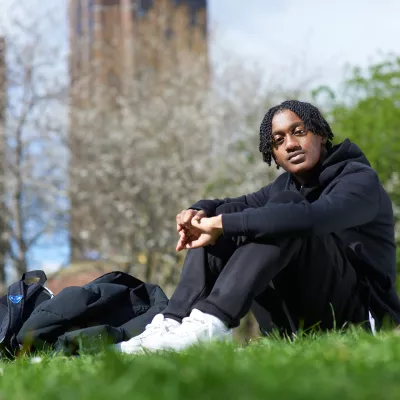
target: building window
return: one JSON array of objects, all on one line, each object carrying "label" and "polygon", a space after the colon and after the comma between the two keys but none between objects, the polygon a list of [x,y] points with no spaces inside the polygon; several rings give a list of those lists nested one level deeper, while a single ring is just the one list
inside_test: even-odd
[{"label": "building window", "polygon": [[118,5],[120,5],[120,0],[102,0],[101,3],[103,7],[113,6]]},{"label": "building window", "polygon": [[153,4],[153,0],[137,0],[136,3],[136,14],[138,18],[142,17],[152,8]]},{"label": "building window", "polygon": [[197,9],[193,7],[190,7],[189,10],[189,21],[192,26],[196,25],[197,19]]},{"label": "building window", "polygon": [[167,40],[171,39],[173,35],[174,32],[173,31],[171,27],[168,27],[165,32],[165,36]]},{"label": "building window", "polygon": [[76,28],[75,26],[76,33],[78,36],[82,35],[82,7],[81,0],[78,0],[76,3]]},{"label": "building window", "polygon": [[95,0],[88,0],[88,9],[89,27],[89,34],[91,38],[94,27],[94,21],[95,21],[94,17],[94,13],[95,9],[94,6]]}]

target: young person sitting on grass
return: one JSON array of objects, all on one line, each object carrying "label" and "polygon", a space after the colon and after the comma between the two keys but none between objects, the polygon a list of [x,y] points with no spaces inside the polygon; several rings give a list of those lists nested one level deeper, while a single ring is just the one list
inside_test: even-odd
[{"label": "young person sitting on grass", "polygon": [[259,149],[268,165],[273,162],[285,171],[272,183],[253,193],[234,198],[202,200],[177,215],[177,230],[180,236],[176,251],[188,249],[179,283],[164,313],[156,315],[144,332],[128,341],[117,344],[117,350],[127,353],[134,353],[142,350],[183,349],[196,343],[214,340],[231,340],[232,330],[251,309],[262,320],[263,310],[273,319],[265,330],[276,327],[283,332],[292,333],[301,328],[318,327],[322,330],[341,328],[349,324],[362,324],[373,330],[380,328],[386,316],[398,324],[400,320],[400,303],[394,288],[396,252],[392,204],[377,175],[360,149],[348,139],[337,145],[332,145],[333,134],[329,125],[317,108],[308,103],[292,100],[273,107],[266,114],[261,124]]}]

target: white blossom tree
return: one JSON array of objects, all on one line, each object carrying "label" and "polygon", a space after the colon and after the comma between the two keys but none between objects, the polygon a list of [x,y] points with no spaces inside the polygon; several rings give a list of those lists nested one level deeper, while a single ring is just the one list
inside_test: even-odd
[{"label": "white blossom tree", "polygon": [[4,221],[4,231],[3,238],[7,244],[8,256],[18,275],[26,272],[32,248],[38,245],[45,236],[54,234],[61,229],[65,229],[66,195],[65,165],[67,165],[65,149],[61,146],[62,138],[66,133],[65,105],[67,80],[54,69],[54,60],[61,57],[59,46],[49,45],[44,38],[47,32],[41,28],[40,21],[25,15],[22,8],[9,10],[9,23],[12,28],[5,33],[5,68],[2,98],[4,121],[1,132],[3,172],[0,177],[2,189],[0,194]]}]

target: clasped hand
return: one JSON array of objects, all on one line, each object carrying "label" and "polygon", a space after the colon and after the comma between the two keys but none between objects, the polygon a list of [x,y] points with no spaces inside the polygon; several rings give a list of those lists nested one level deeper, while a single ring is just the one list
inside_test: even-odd
[{"label": "clasped hand", "polygon": [[177,231],[180,237],[177,244],[176,249],[178,252],[184,249],[192,249],[214,244],[222,233],[222,216],[220,215],[208,218],[204,211],[190,209],[188,210],[184,210],[176,216],[177,227]]}]

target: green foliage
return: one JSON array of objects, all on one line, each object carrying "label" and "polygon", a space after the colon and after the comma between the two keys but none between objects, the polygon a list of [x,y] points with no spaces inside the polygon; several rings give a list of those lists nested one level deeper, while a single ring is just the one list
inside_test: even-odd
[{"label": "green foliage", "polygon": [[259,340],[242,349],[232,345],[220,345],[194,348],[182,353],[172,353],[135,356],[124,356],[104,353],[94,356],[83,356],[78,358],[46,357],[40,364],[32,364],[27,357],[14,362],[0,365],[3,373],[0,377],[0,399],[25,400],[57,400],[162,399],[301,399],[335,400],[340,399],[398,399],[400,391],[400,337],[385,332],[376,337],[354,331],[346,334],[313,335],[299,339],[292,343],[284,340]]},{"label": "green foliage", "polygon": [[[397,225],[397,232],[400,224],[400,182],[399,178],[400,168],[400,56],[388,55],[381,62],[373,64],[364,70],[358,67],[351,68],[348,78],[344,82],[340,90],[335,90],[326,86],[322,86],[313,91],[314,100],[319,101],[324,94],[329,102],[323,107],[336,137],[336,143],[348,137],[362,148],[372,166],[378,173],[381,181],[388,191],[394,204],[395,218]],[[398,254],[398,269],[400,272],[400,248]],[[400,242],[400,237],[397,233],[397,241]]]},{"label": "green foliage", "polygon": [[400,143],[399,139],[400,129],[400,56],[389,55],[384,61],[369,66],[366,70],[356,67],[350,71],[350,76],[344,82],[342,90],[335,91],[327,86],[316,89],[312,94],[317,101],[321,94],[328,94],[330,101],[328,108],[328,115],[334,132],[338,140],[348,137],[360,146],[367,156],[373,166],[377,171],[383,183],[388,183],[392,176],[400,171]]}]

